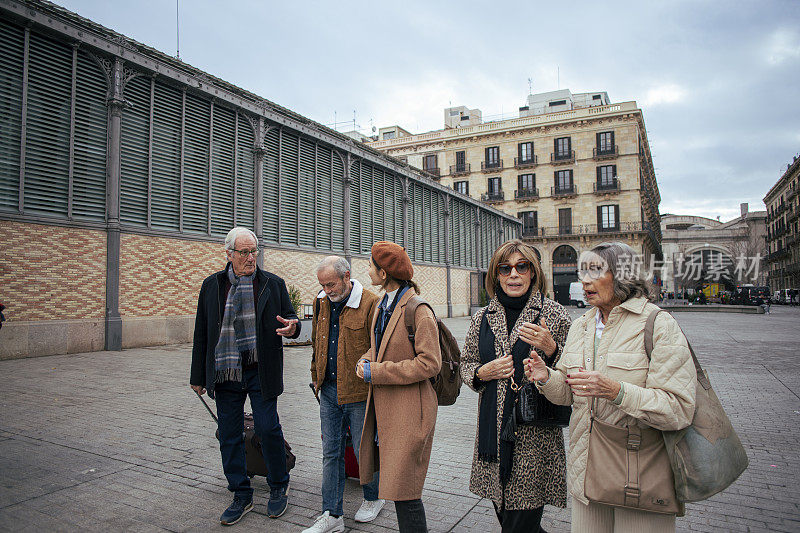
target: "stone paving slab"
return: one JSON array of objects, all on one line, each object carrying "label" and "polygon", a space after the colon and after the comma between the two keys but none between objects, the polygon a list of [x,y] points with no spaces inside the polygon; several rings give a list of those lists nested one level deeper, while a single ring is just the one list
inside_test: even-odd
[{"label": "stone paving slab", "polygon": [[[222,530],[217,518],[231,500],[221,468],[213,421],[188,387],[189,345],[146,348],[0,361],[0,372],[5,378],[0,397],[0,531],[197,531]],[[748,452],[751,466],[730,489],[702,503],[687,505],[687,516],[677,520],[678,531],[800,531],[800,351],[800,309],[774,306],[770,315],[750,315],[706,313],[676,314],[711,379]],[[256,506],[237,528],[265,531],[299,531],[312,523],[321,505],[321,444],[317,403],[307,386],[310,347],[286,348],[285,391],[278,403],[285,434],[297,457],[290,492],[290,507],[284,516],[274,521],[266,516],[267,485],[263,478],[255,477]],[[440,408],[428,478],[423,495],[431,531],[499,531],[491,503],[467,491],[477,415],[477,395],[465,387],[455,406]],[[347,480],[345,498],[345,525],[351,531],[382,532],[398,529],[392,502],[372,524],[357,524],[351,520],[362,496],[357,481]],[[546,508],[542,526],[550,532],[569,532],[569,509]],[[469,324],[468,318],[446,320],[461,341]],[[569,309],[574,319],[583,311]]]}]

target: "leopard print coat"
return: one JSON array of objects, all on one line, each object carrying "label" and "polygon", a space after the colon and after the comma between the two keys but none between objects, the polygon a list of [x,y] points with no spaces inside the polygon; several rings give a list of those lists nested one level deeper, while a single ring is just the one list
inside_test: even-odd
[{"label": "leopard print coat", "polygon": [[[510,477],[505,489],[505,507],[510,510],[534,509],[547,504],[559,507],[566,507],[566,465],[563,432],[562,428],[544,428],[529,426],[519,426]],[[473,376],[480,363],[478,348],[480,326],[484,313],[489,309],[488,322],[495,336],[495,350],[498,357],[509,354],[518,337],[517,325],[534,320],[538,308],[542,307],[540,324],[546,324],[557,345],[556,361],[560,358],[571,322],[566,310],[559,304],[535,292],[530,298],[510,335],[508,333],[504,308],[495,297],[473,317],[462,354],[460,371],[464,382],[482,396],[484,387],[474,389]],[[499,509],[502,502],[502,497],[498,462],[486,462],[478,458],[477,423],[469,491],[481,497],[491,499]],[[505,379],[498,382],[498,399],[497,422],[498,450],[502,418],[502,408],[510,381]],[[545,356],[539,350],[540,358]]]}]

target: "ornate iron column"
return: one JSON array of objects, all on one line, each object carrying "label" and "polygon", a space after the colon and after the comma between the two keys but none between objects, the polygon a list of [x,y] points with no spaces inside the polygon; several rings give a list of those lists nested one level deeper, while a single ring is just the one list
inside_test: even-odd
[{"label": "ornate iron column", "polygon": [[450,252],[450,201],[451,197],[444,193],[444,209],[443,213],[444,219],[444,231],[445,235],[444,242],[445,256],[446,278],[447,304],[447,317],[451,318],[453,314],[452,309],[451,267]]},{"label": "ornate iron column", "polygon": [[344,212],[343,221],[344,243],[344,253],[346,261],[352,265],[352,257],[350,233],[350,220],[351,192],[352,180],[350,172],[351,166],[353,162],[352,155],[348,152],[344,155],[338,151],[336,152],[342,161],[344,177],[343,192],[343,202]]},{"label": "ornate iron column", "polygon": [[107,235],[106,305],[105,322],[105,349],[118,351],[122,350],[122,325],[119,310],[120,248],[120,152],[122,111],[125,105],[123,98],[123,61],[117,57],[110,70],[111,84],[108,102],[109,111],[108,120],[108,131],[109,141],[107,157],[106,207],[107,217],[106,227]]}]

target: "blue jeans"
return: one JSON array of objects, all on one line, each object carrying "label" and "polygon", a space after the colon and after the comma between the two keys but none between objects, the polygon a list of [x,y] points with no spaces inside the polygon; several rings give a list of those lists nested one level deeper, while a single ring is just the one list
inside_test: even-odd
[{"label": "blue jeans", "polygon": [[[336,382],[326,379],[320,390],[320,414],[323,445],[323,471],[322,484],[323,512],[328,511],[334,515],[343,516],[343,497],[346,477],[345,469],[346,427],[350,426],[353,447],[357,458],[359,449],[366,407],[366,401],[338,405]],[[362,486],[364,499],[373,501],[378,499],[378,473],[370,483]]]},{"label": "blue jeans", "polygon": [[253,493],[246,470],[245,447],[243,435],[245,398],[249,395],[254,419],[254,430],[260,437],[263,456],[268,469],[267,481],[271,489],[283,487],[289,483],[289,474],[287,470],[284,439],[277,411],[277,398],[262,398],[261,393],[258,370],[243,370],[243,382],[226,382],[218,384],[215,390],[215,397],[219,421],[220,447],[224,472],[228,482],[228,490],[242,497],[251,498]]}]

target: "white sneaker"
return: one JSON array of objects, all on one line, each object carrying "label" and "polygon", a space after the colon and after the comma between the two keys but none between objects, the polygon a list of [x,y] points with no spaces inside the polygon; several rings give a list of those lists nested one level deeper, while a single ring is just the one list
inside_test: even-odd
[{"label": "white sneaker", "polygon": [[385,504],[384,498],[372,501],[364,500],[356,513],[354,518],[356,522],[370,522],[376,518]]},{"label": "white sneaker", "polygon": [[302,531],[302,533],[340,533],[345,531],[344,521],[342,516],[336,518],[331,516],[329,511],[325,511],[322,515],[318,517],[314,524],[309,528]]}]

